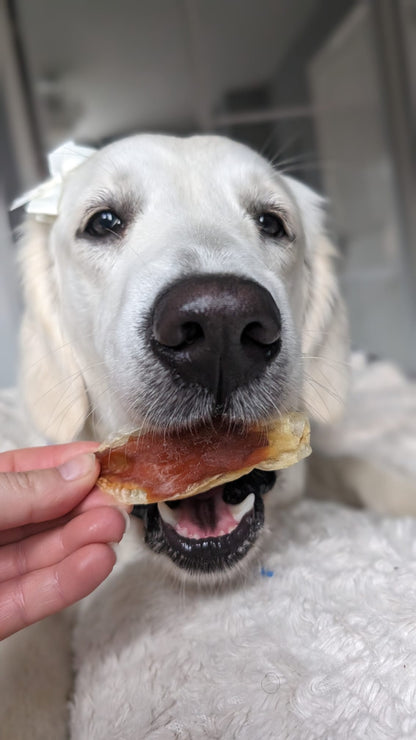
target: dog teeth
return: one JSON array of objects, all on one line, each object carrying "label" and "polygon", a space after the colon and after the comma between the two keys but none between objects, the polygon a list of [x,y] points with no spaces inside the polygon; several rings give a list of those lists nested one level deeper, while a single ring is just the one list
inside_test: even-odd
[{"label": "dog teeth", "polygon": [[255,493],[250,493],[241,503],[233,505],[232,504],[228,504],[229,509],[233,517],[238,524],[246,513],[247,513],[253,508],[255,500]]},{"label": "dog teeth", "polygon": [[164,502],[160,502],[157,504],[160,517],[162,518],[164,522],[170,525],[175,528],[178,524],[178,520],[175,514],[175,510],[173,510]]}]

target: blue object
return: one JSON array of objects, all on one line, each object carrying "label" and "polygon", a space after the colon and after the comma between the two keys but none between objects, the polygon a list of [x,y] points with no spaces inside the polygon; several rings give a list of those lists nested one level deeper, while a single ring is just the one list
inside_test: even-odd
[{"label": "blue object", "polygon": [[269,570],[265,569],[262,565],[261,570],[261,575],[266,577],[270,578],[274,576],[274,572],[273,570]]}]

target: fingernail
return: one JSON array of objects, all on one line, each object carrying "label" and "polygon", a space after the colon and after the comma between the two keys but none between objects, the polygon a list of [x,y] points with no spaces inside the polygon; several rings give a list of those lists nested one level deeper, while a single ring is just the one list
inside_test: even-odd
[{"label": "fingernail", "polygon": [[129,528],[130,524],[130,519],[129,515],[124,509],[117,507],[118,509],[121,513],[122,514],[125,521],[125,528],[124,532],[127,532]]},{"label": "fingernail", "polygon": [[115,561],[114,565],[116,565],[118,560],[118,547],[119,543],[115,542],[106,543],[109,545],[109,546],[113,551],[115,555]]},{"label": "fingernail", "polygon": [[66,481],[72,481],[86,476],[92,469],[95,464],[95,456],[89,453],[79,455],[67,461],[57,468],[62,478]]}]

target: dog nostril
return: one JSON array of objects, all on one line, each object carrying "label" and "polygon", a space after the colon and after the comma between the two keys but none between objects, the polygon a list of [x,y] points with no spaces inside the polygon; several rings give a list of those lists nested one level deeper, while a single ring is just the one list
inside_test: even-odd
[{"label": "dog nostril", "polygon": [[280,339],[280,325],[274,322],[269,326],[257,321],[248,324],[243,330],[241,337],[241,344],[252,342],[262,346],[267,346],[272,345]]},{"label": "dog nostril", "polygon": [[192,321],[178,322],[173,312],[166,316],[162,316],[159,320],[155,322],[154,333],[155,340],[161,345],[173,350],[180,350],[189,345],[193,344],[198,340],[204,338],[204,332],[202,326],[196,321]]},{"label": "dog nostril", "polygon": [[249,353],[260,354],[264,362],[269,363],[279,354],[281,347],[281,337],[280,322],[271,321],[269,325],[258,322],[250,322],[243,330],[240,340],[242,347]]},{"label": "dog nostril", "polygon": [[200,339],[204,339],[204,332],[201,325],[196,322],[190,322],[192,321],[184,323],[182,326],[183,336],[184,337],[183,342],[184,345],[190,345]]}]

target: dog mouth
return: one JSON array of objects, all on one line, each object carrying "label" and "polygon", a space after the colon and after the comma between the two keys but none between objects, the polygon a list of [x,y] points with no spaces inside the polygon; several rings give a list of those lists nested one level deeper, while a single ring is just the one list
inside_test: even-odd
[{"label": "dog mouth", "polygon": [[145,531],[145,542],[155,552],[167,556],[174,564],[190,573],[208,574],[230,569],[247,554],[258,537],[264,525],[264,512],[263,495],[273,487],[276,480],[276,472],[255,469],[249,473],[235,480],[182,500],[146,505],[134,506],[133,514],[143,519]]}]

